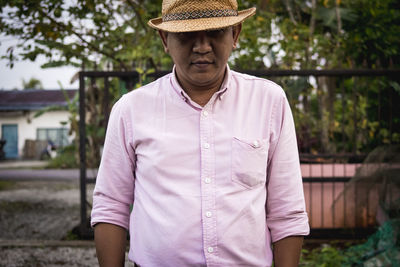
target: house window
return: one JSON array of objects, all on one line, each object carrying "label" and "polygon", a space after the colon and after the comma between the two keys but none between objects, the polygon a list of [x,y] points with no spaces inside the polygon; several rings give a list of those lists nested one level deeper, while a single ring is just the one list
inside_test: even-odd
[{"label": "house window", "polygon": [[61,147],[65,146],[69,144],[68,139],[68,129],[64,128],[38,128],[37,131],[37,140],[49,140],[53,142],[57,147]]}]

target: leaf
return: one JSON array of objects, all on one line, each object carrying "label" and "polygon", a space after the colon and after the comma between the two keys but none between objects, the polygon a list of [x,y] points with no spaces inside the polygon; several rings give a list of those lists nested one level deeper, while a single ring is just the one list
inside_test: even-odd
[{"label": "leaf", "polygon": [[64,61],[52,61],[41,65],[40,67],[45,69],[46,68],[51,68],[64,66],[69,64],[68,63]]},{"label": "leaf", "polygon": [[37,118],[41,116],[47,112],[56,111],[67,110],[67,108],[62,106],[58,106],[52,105],[54,106],[50,106],[42,109],[36,112],[35,111],[34,118]]},{"label": "leaf", "polygon": [[138,67],[134,69],[141,75],[145,72],[144,71],[142,68]]},{"label": "leaf", "polygon": [[389,83],[396,92],[400,94],[400,87],[399,83],[398,83],[394,81],[390,81]]}]

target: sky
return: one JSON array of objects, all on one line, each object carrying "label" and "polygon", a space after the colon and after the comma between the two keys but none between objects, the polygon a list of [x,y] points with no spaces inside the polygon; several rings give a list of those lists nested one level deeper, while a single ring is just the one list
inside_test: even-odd
[{"label": "sky", "polygon": [[[7,60],[4,59],[0,59],[0,90],[22,89],[22,78],[26,81],[30,80],[32,78],[36,78],[42,82],[44,89],[60,89],[58,82],[59,81],[64,89],[78,89],[79,85],[78,81],[76,81],[72,84],[70,83],[71,79],[79,70],[79,69],[72,67],[64,67],[45,69],[39,67],[46,62],[45,57],[38,57],[35,62],[29,61],[20,61],[15,63],[13,68],[11,69],[7,65]],[[5,55],[8,47],[16,43],[16,39],[12,37],[2,35],[0,38],[0,56]]]}]

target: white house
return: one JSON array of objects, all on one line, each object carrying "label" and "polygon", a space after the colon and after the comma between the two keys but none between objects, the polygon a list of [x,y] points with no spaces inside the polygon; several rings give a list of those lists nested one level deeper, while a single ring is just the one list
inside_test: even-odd
[{"label": "white house", "polygon": [[[35,114],[39,111],[49,106],[67,107],[67,101],[64,94],[61,90],[0,90],[0,139],[7,141],[3,150],[4,150],[6,159],[24,158],[24,147],[27,140],[50,140],[57,146],[65,146],[71,142],[71,137],[68,136],[69,128],[68,120],[69,114],[68,110],[49,111],[44,113],[40,116],[35,118]],[[69,99],[73,99],[79,90],[64,90]]]}]

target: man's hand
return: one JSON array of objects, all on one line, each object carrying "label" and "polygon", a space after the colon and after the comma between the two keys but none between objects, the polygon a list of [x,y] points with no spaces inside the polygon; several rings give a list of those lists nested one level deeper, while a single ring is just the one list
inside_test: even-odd
[{"label": "man's hand", "polygon": [[274,267],[294,267],[298,266],[303,242],[303,236],[291,236],[285,238],[278,241],[273,244],[274,262]]},{"label": "man's hand", "polygon": [[100,267],[109,267],[124,266],[127,235],[127,231],[123,228],[119,226],[111,224],[105,223],[99,223],[94,227],[95,237],[96,251]]}]

